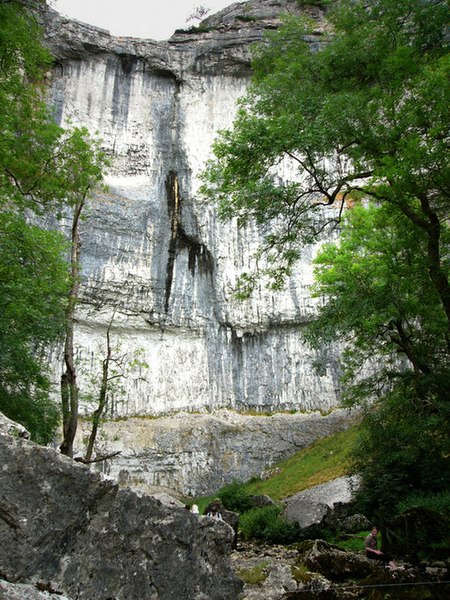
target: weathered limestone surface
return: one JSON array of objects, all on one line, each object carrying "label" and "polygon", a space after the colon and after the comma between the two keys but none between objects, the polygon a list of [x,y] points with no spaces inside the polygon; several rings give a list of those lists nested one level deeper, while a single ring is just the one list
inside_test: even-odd
[{"label": "weathered limestone surface", "polygon": [[28,441],[0,433],[0,571],[2,579],[11,583],[32,585],[34,588],[12,588],[0,581],[0,598],[28,598],[38,600],[53,596],[39,595],[38,591],[62,594],[72,599],[101,600],[179,600],[183,598],[195,600],[237,600],[242,583],[231,572],[229,561],[233,530],[224,523],[192,515],[183,508],[169,508],[149,496],[140,496],[129,490],[119,490],[117,485],[50,449],[38,446]]},{"label": "weathered limestone surface", "polygon": [[[310,261],[317,248],[309,248],[283,293],[274,295],[262,286],[248,302],[235,301],[232,289],[238,274],[248,267],[261,235],[254,227],[239,231],[234,223],[219,223],[215,207],[198,196],[199,176],[210,154],[211,144],[218,130],[231,126],[238,99],[246,90],[250,74],[249,48],[269,28],[277,27],[280,12],[307,12],[317,19],[317,33],[310,38],[312,45],[320,39],[323,16],[317,7],[300,8],[295,0],[254,0],[235,4],[204,21],[204,31],[178,32],[166,42],[113,37],[107,32],[48,13],[46,19],[47,42],[57,59],[49,76],[50,98],[58,122],[86,125],[92,132],[98,131],[112,162],[107,178],[108,190],[93,199],[82,232],[83,293],[77,316],[76,343],[79,360],[94,374],[98,371],[107,325],[115,308],[114,339],[130,357],[139,348],[149,366],[125,380],[125,395],[110,398],[110,412],[116,415],[156,414],[224,407],[255,408],[262,410],[293,409],[327,411],[339,402],[339,362],[334,351],[327,357],[326,373],[318,377],[311,364],[319,358],[304,345],[302,328],[315,314],[317,303],[309,294],[312,276]],[[55,384],[59,376],[60,355],[54,353]]]},{"label": "weathered limestone surface", "polygon": [[30,435],[26,428],[20,424],[10,419],[0,412],[0,433],[7,434],[13,436],[22,438],[29,439]]},{"label": "weathered limestone surface", "polygon": [[296,522],[303,528],[320,523],[327,512],[329,508],[333,508],[333,504],[350,502],[354,491],[357,489],[359,481],[357,477],[341,477],[313,487],[298,493],[286,499],[285,504],[284,514],[287,519],[291,521]]},{"label": "weathered limestone surface", "polygon": [[[102,427],[99,448],[103,454],[120,451],[120,455],[98,466],[103,472],[126,485],[140,486],[147,491],[154,486],[163,486],[184,495],[209,494],[234,480],[243,481],[270,471],[277,462],[310,445],[318,439],[342,430],[348,427],[355,415],[343,410],[336,410],[325,416],[318,413],[306,414],[277,414],[265,417],[245,416],[224,409],[210,415],[181,413],[175,416],[152,419],[133,418],[105,423]],[[89,423],[81,423],[79,431],[77,450],[82,455],[83,451],[82,438],[88,435]]]},{"label": "weathered limestone surface", "polygon": [[0,600],[72,600],[64,595],[51,593],[46,591],[41,591],[32,585],[28,584],[12,583],[0,579]]}]

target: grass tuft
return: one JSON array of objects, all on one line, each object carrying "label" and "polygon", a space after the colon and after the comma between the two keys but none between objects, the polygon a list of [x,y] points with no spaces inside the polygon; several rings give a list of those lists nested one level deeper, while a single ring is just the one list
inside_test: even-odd
[{"label": "grass tuft", "polygon": [[255,585],[262,584],[266,579],[268,574],[267,571],[268,561],[264,561],[251,568],[243,568],[238,570],[237,574],[240,579],[246,583],[251,585]]}]

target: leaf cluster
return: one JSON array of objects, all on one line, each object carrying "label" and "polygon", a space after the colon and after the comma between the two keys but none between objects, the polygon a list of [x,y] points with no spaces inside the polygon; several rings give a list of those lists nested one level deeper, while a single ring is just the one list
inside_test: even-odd
[{"label": "leaf cluster", "polygon": [[[450,414],[447,400],[435,396],[434,401],[424,402],[419,399],[411,382],[406,379],[385,397],[383,404],[379,405],[368,414],[363,425],[360,443],[354,454],[354,468],[362,477],[362,485],[357,494],[357,500],[366,514],[379,518],[386,511],[391,515],[399,514],[406,507],[417,504],[417,497],[430,498],[448,495],[448,483],[450,475],[450,452],[448,432],[450,424]],[[429,500],[430,507],[436,506]],[[447,374],[447,387],[449,382]],[[420,504],[426,505],[425,501]]]},{"label": "leaf cluster", "polygon": [[28,224],[21,216],[8,213],[0,213],[0,345],[2,349],[0,356],[0,410],[27,427],[37,441],[48,442],[58,421],[58,410],[48,398],[49,382],[45,349],[59,339],[64,328],[66,299],[69,284],[66,264],[61,252],[65,245],[61,234]]},{"label": "leaf cluster", "polygon": [[[399,368],[399,354],[415,372],[426,374],[445,364],[448,350],[447,320],[438,294],[430,285],[426,234],[389,205],[356,206],[347,216],[343,223],[338,244],[325,244],[315,260],[315,277],[314,296],[325,298],[317,320],[309,326],[307,337],[313,346],[318,347],[336,339],[347,345],[345,355],[346,380],[353,381],[358,369],[363,369],[375,358],[387,377],[391,371]],[[449,248],[450,234],[448,228],[444,228],[442,246]]]},{"label": "leaf cluster", "polygon": [[49,384],[45,356],[49,346],[57,341],[64,331],[69,289],[68,267],[65,260],[69,248],[58,231],[46,231],[38,225],[43,222],[57,224],[56,218],[71,206],[76,206],[101,179],[106,160],[99,143],[83,128],[64,129],[56,124],[45,100],[46,72],[52,61],[41,43],[42,37],[36,13],[42,3],[38,0],[12,0],[0,3],[0,101],[2,108],[0,115],[0,273],[0,339],[2,350],[0,361],[0,410],[27,426],[35,439],[46,442],[58,423],[58,411],[49,399]]},{"label": "leaf cluster", "polygon": [[[327,32],[315,43],[311,43],[315,25],[305,19],[287,17],[282,28],[268,35],[265,42],[256,48],[253,61],[254,77],[250,90],[242,100],[232,129],[221,132],[213,146],[214,156],[204,174],[203,193],[218,203],[222,218],[237,218],[240,225],[252,220],[265,225],[263,251],[275,250],[282,269],[287,255],[318,236],[327,226],[339,221],[346,201],[363,194],[394,205],[424,229],[430,227],[431,211],[441,222],[448,215],[449,195],[448,132],[450,99],[448,81],[449,59],[446,29],[450,13],[446,1],[420,2],[413,0],[342,0],[330,3]],[[322,207],[334,207],[325,212]],[[285,269],[284,278],[291,270]]]},{"label": "leaf cluster", "polygon": [[[340,234],[338,244],[326,244],[317,257],[315,294],[321,303],[317,321],[308,328],[308,341],[326,361],[326,346],[331,342],[341,344],[343,397],[351,404],[369,403],[366,434],[354,460],[363,478],[363,494],[372,508],[395,507],[396,499],[426,489],[437,492],[448,486],[448,407],[450,334],[449,238],[450,174],[448,157],[450,89],[448,82],[450,67],[448,28],[450,9],[447,0],[331,0],[323,35],[319,38],[311,21],[291,17],[254,50],[254,81],[240,104],[232,130],[221,132],[213,147],[214,156],[204,175],[203,193],[218,203],[222,218],[235,218],[239,226],[255,221],[264,236],[254,273],[243,273],[240,295],[248,296],[258,279],[258,269],[270,277],[277,290],[288,276],[305,243],[321,240],[321,234],[335,227]],[[267,264],[258,264],[263,255]]]}]

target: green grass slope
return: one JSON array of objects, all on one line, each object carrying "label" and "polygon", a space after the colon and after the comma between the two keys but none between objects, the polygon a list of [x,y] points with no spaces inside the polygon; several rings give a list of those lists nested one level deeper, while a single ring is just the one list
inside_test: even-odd
[{"label": "green grass slope", "polygon": [[[268,495],[275,501],[279,501],[298,492],[345,475],[350,463],[350,454],[356,443],[359,429],[357,425],[349,429],[319,440],[312,445],[303,449],[287,459],[275,465],[270,471],[267,478],[263,480],[256,477],[247,482],[240,484],[241,494]],[[189,502],[198,504],[201,512],[208,503],[215,497],[221,495],[221,490],[217,490],[212,496],[196,498]]]}]

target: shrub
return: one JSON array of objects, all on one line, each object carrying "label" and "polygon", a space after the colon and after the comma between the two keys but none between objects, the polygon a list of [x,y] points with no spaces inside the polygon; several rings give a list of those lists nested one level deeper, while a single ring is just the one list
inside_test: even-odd
[{"label": "shrub", "polygon": [[243,568],[238,571],[238,575],[241,580],[248,584],[255,585],[262,584],[267,577],[267,567],[269,563],[266,561],[264,561],[251,568]]},{"label": "shrub", "polygon": [[260,508],[253,508],[241,516],[240,523],[240,531],[244,539],[256,539],[270,543],[287,544],[293,543],[301,539],[301,531],[297,524],[289,522],[280,515],[281,508],[277,506],[267,506]]},{"label": "shrub", "polygon": [[401,513],[405,512],[412,508],[425,508],[443,515],[450,517],[450,492],[443,492],[438,494],[415,494],[410,496],[398,503],[397,508],[398,512]]},{"label": "shrub", "polygon": [[359,553],[363,551],[365,547],[365,539],[369,532],[370,531],[363,531],[356,534],[346,535],[344,539],[340,537],[333,539],[327,540],[331,543],[336,545],[340,548],[344,550]]},{"label": "shrub", "polygon": [[245,489],[243,485],[235,481],[230,484],[222,488],[217,494],[226,509],[232,511],[240,513],[244,513],[252,508],[251,496]]}]

